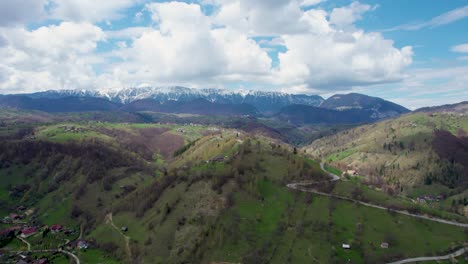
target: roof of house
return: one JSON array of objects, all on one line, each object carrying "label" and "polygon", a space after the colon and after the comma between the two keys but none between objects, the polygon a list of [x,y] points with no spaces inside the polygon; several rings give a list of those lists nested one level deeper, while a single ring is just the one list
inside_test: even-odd
[{"label": "roof of house", "polygon": [[381,244],[381,248],[388,248],[389,247],[389,243],[385,242],[382,242]]},{"label": "roof of house", "polygon": [[55,225],[52,225],[50,229],[56,231],[56,230],[60,230],[64,227],[63,226],[58,224],[53,224]]},{"label": "roof of house", "polygon": [[31,228],[24,228],[21,232],[22,234],[27,235],[32,234],[37,232],[37,228],[33,227],[29,227]]},{"label": "roof of house", "polygon": [[80,247],[87,247],[88,245],[89,244],[85,241],[81,240],[77,242],[77,246]]},{"label": "roof of house", "polygon": [[15,227],[11,227],[0,231],[0,233],[1,235],[11,233],[9,232],[14,232],[19,230],[22,228],[19,226],[13,226]]}]

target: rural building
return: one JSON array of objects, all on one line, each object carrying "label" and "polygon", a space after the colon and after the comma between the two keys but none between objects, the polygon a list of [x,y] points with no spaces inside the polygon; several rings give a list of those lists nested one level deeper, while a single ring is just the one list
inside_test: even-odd
[{"label": "rural building", "polygon": [[79,249],[87,249],[89,248],[89,244],[85,241],[82,240],[78,241],[77,246]]},{"label": "rural building", "polygon": [[225,161],[225,157],[223,155],[219,155],[211,159],[211,162],[223,162]]},{"label": "rural building", "polygon": [[0,237],[7,237],[13,234],[14,235],[17,231],[21,230],[21,227],[19,226],[13,226],[15,227],[11,227],[0,231]]},{"label": "rural building", "polygon": [[27,216],[32,216],[30,215],[34,214],[35,210],[33,209],[29,209],[27,210],[26,210],[24,214]]},{"label": "rural building", "polygon": [[63,227],[64,226],[57,224],[55,224],[51,226],[50,229],[53,233],[60,232],[62,231]]},{"label": "rural building", "polygon": [[349,249],[352,247],[348,244],[342,244],[342,248],[345,249]]},{"label": "rural building", "polygon": [[37,233],[37,228],[33,227],[28,227],[30,228],[24,228],[21,232],[21,237],[26,238],[33,235]]},{"label": "rural building", "polygon": [[381,244],[381,248],[386,249],[390,248],[389,247],[389,243],[385,242],[382,242]]},{"label": "rural building", "polygon": [[127,232],[128,231],[128,227],[126,226],[124,226],[120,229],[124,232]]},{"label": "rural building", "polygon": [[13,220],[20,220],[21,218],[21,216],[17,214],[13,213],[11,214],[10,215],[10,219]]}]

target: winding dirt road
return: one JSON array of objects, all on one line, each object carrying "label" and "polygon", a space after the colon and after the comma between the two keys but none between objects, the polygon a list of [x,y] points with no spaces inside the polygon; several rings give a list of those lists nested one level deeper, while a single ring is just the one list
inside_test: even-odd
[{"label": "winding dirt road", "polygon": [[[430,216],[422,215],[411,213],[407,211],[397,210],[378,205],[373,204],[361,201],[346,197],[336,195],[322,192],[311,189],[305,187],[318,182],[307,181],[303,182],[291,183],[286,185],[288,188],[305,192],[313,193],[330,197],[351,202],[365,206],[387,211],[413,217],[427,220],[441,223],[460,227],[464,228],[468,228],[468,224],[447,220]],[[334,174],[329,172],[324,169],[324,164],[321,162],[320,167],[325,173],[331,177],[330,181],[336,181],[340,180],[340,177]]]},{"label": "winding dirt road", "polygon": [[[312,193],[334,198],[351,202],[361,205],[378,209],[392,212],[408,216],[422,219],[437,222],[444,224],[465,228],[468,228],[468,224],[461,223],[438,218],[410,213],[406,211],[396,210],[382,206],[372,204],[346,197],[331,194],[318,191],[311,189],[305,187],[314,184],[318,183],[320,182],[307,181],[305,182],[299,182],[287,184],[286,186],[291,189],[300,191],[305,192]],[[401,264],[418,262],[429,261],[446,260],[458,257],[468,252],[468,248],[466,247],[461,249],[447,255],[441,256],[423,257],[411,258],[390,263],[388,264]],[[325,170],[324,163],[320,163],[320,167],[331,179],[329,180],[330,182],[337,181],[341,179],[339,176],[329,172]]]},{"label": "winding dirt road", "polygon": [[27,241],[21,237],[19,236],[15,237],[17,238],[25,244],[27,245],[27,250],[30,251],[31,251],[31,244]]},{"label": "winding dirt road", "polygon": [[114,223],[113,220],[113,215],[114,214],[110,213],[106,215],[105,219],[106,223],[110,225],[118,232],[122,235],[125,241],[125,246],[126,252],[130,260],[131,258],[132,260],[132,254],[130,246],[130,237],[125,235]]}]

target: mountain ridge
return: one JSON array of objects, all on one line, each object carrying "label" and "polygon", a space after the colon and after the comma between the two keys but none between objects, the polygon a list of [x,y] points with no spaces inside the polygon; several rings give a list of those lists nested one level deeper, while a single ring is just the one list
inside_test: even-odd
[{"label": "mountain ridge", "polygon": [[374,113],[372,118],[381,119],[390,118],[398,116],[412,111],[402,106],[392,102],[383,99],[378,97],[374,97],[362,94],[356,93],[350,93],[348,94],[336,94],[327,99],[320,104],[320,107],[330,109],[341,111],[348,110],[357,109],[369,111]]},{"label": "mountain ridge", "polygon": [[204,99],[213,103],[232,104],[250,104],[254,106],[262,112],[274,112],[278,111],[283,107],[292,104],[302,104],[318,106],[322,103],[324,99],[317,95],[291,94],[279,92],[257,91],[252,90],[246,91],[233,91],[221,89],[197,89],[178,86],[169,86],[165,87],[152,87],[126,88],[118,90],[52,90],[28,94],[23,95],[33,98],[57,98],[74,96],[81,97],[96,97],[105,98],[110,101],[124,104],[143,99],[154,99],[160,101],[192,101],[195,99]]}]

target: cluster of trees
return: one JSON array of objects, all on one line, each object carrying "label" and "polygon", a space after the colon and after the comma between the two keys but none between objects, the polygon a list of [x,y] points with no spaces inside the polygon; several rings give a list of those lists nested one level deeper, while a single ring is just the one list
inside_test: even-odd
[{"label": "cluster of trees", "polygon": [[174,152],[173,157],[177,157],[183,154],[184,153],[190,148],[195,145],[198,140],[194,140],[196,141],[192,141],[180,148]]}]

